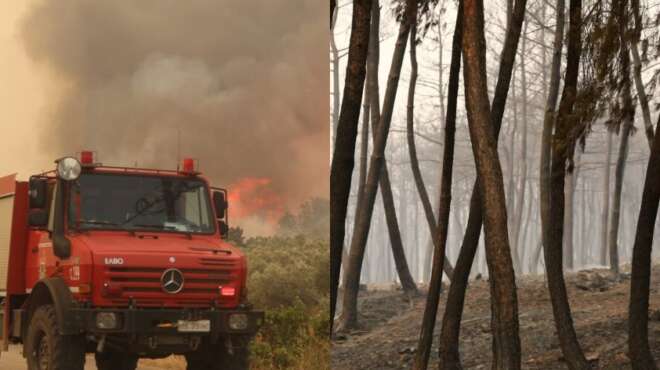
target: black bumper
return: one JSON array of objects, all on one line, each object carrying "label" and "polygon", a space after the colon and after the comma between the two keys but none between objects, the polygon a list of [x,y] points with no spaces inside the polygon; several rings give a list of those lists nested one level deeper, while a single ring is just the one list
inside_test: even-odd
[{"label": "black bumper", "polygon": [[[234,334],[248,336],[254,335],[264,322],[264,312],[245,309],[236,309],[232,310],[224,309],[109,309],[87,308],[73,308],[67,313],[67,317],[61,328],[63,334],[91,333],[96,334],[155,335],[161,334],[166,335],[178,334],[185,335],[193,334],[200,335],[208,335],[215,337]],[[210,332],[180,332],[177,326],[178,320],[210,320]],[[117,314],[119,318],[119,327],[115,329],[99,329],[96,324],[96,315],[101,312],[112,312]],[[239,330],[230,328],[229,323],[230,316],[235,314],[243,314],[247,316],[247,328]]]}]

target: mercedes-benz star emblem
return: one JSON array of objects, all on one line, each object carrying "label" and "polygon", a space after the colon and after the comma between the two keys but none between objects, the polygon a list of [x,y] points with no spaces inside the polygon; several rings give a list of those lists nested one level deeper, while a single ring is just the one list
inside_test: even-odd
[{"label": "mercedes-benz star emblem", "polygon": [[163,291],[170,294],[174,294],[179,293],[183,289],[184,283],[184,279],[183,275],[181,271],[177,269],[168,269],[162,274],[161,279],[161,283]]}]

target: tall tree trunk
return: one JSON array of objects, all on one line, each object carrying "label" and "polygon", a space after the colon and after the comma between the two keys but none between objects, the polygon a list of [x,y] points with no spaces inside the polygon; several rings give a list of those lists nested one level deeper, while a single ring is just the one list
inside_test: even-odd
[{"label": "tall tree trunk", "polygon": [[346,269],[347,278],[342,305],[342,311],[339,321],[339,330],[345,330],[357,327],[357,299],[363,258],[370,227],[372,214],[380,177],[383,166],[385,149],[388,136],[400,73],[411,23],[415,21],[414,13],[417,2],[413,0],[407,0],[405,14],[399,29],[399,33],[394,50],[390,72],[384,98],[383,108],[376,133],[376,140],[374,140],[365,189],[365,193],[357,209],[358,226],[353,234],[349,255],[349,263]]},{"label": "tall tree trunk", "polygon": [[553,52],[549,90],[546,102],[541,141],[540,167],[540,180],[539,184],[540,194],[540,210],[542,225],[542,246],[548,245],[548,235],[550,226],[550,177],[551,145],[555,116],[555,112],[558,100],[560,79],[561,59],[563,46],[564,28],[564,16],[565,4],[564,0],[557,0],[555,8],[556,12],[554,40],[553,45]]},{"label": "tall tree trunk", "polygon": [[632,0],[631,2],[635,24],[634,32],[632,34],[632,39],[630,44],[634,67],[633,73],[634,75],[634,80],[639,102],[642,110],[645,127],[645,132],[649,145],[650,150],[652,149],[652,145],[654,134],[648,100],[642,78],[642,65],[638,47],[640,41],[642,28],[643,28],[642,19],[640,8],[639,0]]},{"label": "tall tree trunk", "polygon": [[563,275],[562,258],[565,192],[565,183],[566,167],[574,140],[571,136],[571,117],[576,96],[581,49],[582,7],[581,0],[570,0],[570,13],[565,81],[555,123],[555,132],[552,139],[551,155],[549,197],[550,205],[546,241],[544,245],[544,253],[547,279],[556,327],[562,352],[570,369],[588,369],[590,365],[587,361],[578,342],[574,328]]},{"label": "tall tree trunk", "polygon": [[[425,214],[434,248],[434,250],[438,250],[437,229],[437,224],[428,193],[425,186],[422,176],[417,155],[417,151],[415,143],[414,122],[414,94],[417,76],[417,64],[415,51],[411,49],[411,74],[408,96],[407,115],[407,137],[411,168],[415,182]],[[449,262],[445,257],[444,262],[444,270],[451,279],[454,270]],[[415,46],[411,44],[411,48]]]},{"label": "tall tree trunk", "polygon": [[[650,351],[648,336],[648,318],[652,247],[660,197],[660,134],[657,128],[648,164],[637,225],[635,240],[633,248],[630,301],[629,306],[629,355],[634,370],[653,370],[657,369]],[[660,115],[656,126],[660,128]]]},{"label": "tall tree trunk", "polygon": [[602,244],[600,252],[600,261],[601,265],[606,266],[607,264],[608,240],[609,240],[608,236],[610,211],[610,179],[612,148],[612,131],[608,128],[607,137],[606,156],[603,189],[603,204],[601,234],[601,240]]},{"label": "tall tree trunk", "polygon": [[443,53],[443,36],[442,31],[443,27],[442,16],[445,10],[443,6],[438,5],[438,39],[438,85],[439,98],[440,114],[440,119],[445,121],[446,117],[445,108],[444,83],[444,75],[443,60],[444,62]]},{"label": "tall tree trunk", "polygon": [[[445,369],[460,369],[459,342],[460,328],[467,283],[479,242],[483,218],[480,189],[480,178],[478,172],[476,181],[472,188],[467,225],[462,245],[456,264],[448,295],[443,318],[442,330],[440,336],[440,368]],[[500,61],[500,69],[494,96],[490,118],[490,125],[494,131],[496,139],[499,134],[506,103],[518,43],[525,12],[526,0],[518,0],[515,4],[512,21],[508,26]]]},{"label": "tall tree trunk", "polygon": [[486,67],[483,2],[479,0],[464,0],[465,21],[463,42],[464,72],[466,107],[473,152],[479,177],[479,187],[482,198],[482,206],[484,217],[485,238],[491,297],[493,344],[493,369],[506,369],[511,370],[520,369],[521,363],[516,285],[508,236],[506,205],[502,172],[497,151],[497,140],[493,128],[490,124],[491,116],[488,94]]},{"label": "tall tree trunk", "polygon": [[[417,288],[408,266],[402,240],[394,204],[394,199],[385,158],[383,158],[383,166],[380,181],[380,187],[383,204],[391,245],[392,252],[398,276],[404,292],[409,295],[417,294]],[[372,23],[370,47],[370,56],[379,53],[379,15],[380,11],[379,0],[373,0],[373,6]],[[371,89],[378,91],[378,58],[376,58],[376,63],[372,65],[370,61],[367,79]],[[372,114],[372,128],[374,143],[377,138],[376,133],[377,127],[380,117],[379,97],[377,96],[372,99],[371,104],[375,104]]]},{"label": "tall tree trunk", "polygon": [[339,79],[339,63],[340,59],[334,32],[334,27],[336,23],[337,15],[336,9],[335,12],[331,14],[330,45],[331,53],[332,75],[332,81],[333,85],[332,94],[332,113],[331,118],[332,122],[331,141],[331,148],[334,148],[334,140],[336,136],[339,117],[340,106]]},{"label": "tall tree trunk", "polygon": [[[368,155],[369,131],[370,111],[369,113],[370,105],[370,90],[367,82],[365,80],[365,92],[363,102],[363,117],[361,137],[360,157],[359,180],[358,187],[360,196],[362,195],[366,181],[367,161]],[[367,68],[367,75],[369,74],[369,70]],[[369,63],[368,59],[366,63]]]},{"label": "tall tree trunk", "polygon": [[[523,217],[527,177],[527,129],[528,103],[526,69],[526,37],[523,37],[521,43],[520,64],[522,103],[522,123],[519,180],[518,180],[515,209],[513,215],[514,220],[513,227],[512,247],[514,255],[518,258],[520,265],[518,271],[522,274],[524,266],[523,251],[525,244],[520,238],[521,227],[523,222]],[[527,35],[527,24],[525,21],[523,35]]]},{"label": "tall tree trunk", "polygon": [[628,39],[627,35],[628,27],[628,4],[627,0],[615,0],[612,6],[617,8],[620,44],[621,82],[622,106],[622,120],[620,134],[620,146],[615,171],[615,186],[612,205],[612,216],[610,228],[609,242],[610,260],[610,268],[613,274],[618,277],[619,271],[618,244],[618,238],[621,203],[621,196],[623,184],[623,178],[625,170],[625,163],[627,158],[629,139],[634,120],[635,110],[631,92],[630,69],[630,56],[628,48]]},{"label": "tall tree trunk", "polygon": [[[433,256],[433,262],[431,276],[418,346],[417,354],[414,361],[413,370],[426,370],[431,350],[433,333],[435,326],[442,281],[442,264],[445,257],[450,211],[453,163],[457,105],[460,71],[462,42],[463,16],[463,4],[459,3],[455,28],[453,39],[447,103],[448,113],[445,120],[445,132],[441,180],[440,205],[438,212],[437,243]],[[411,44],[415,39],[411,37]]]},{"label": "tall tree trunk", "polygon": [[365,75],[370,23],[371,0],[354,0],[353,5],[353,17],[343,98],[338,124],[332,161],[330,181],[331,193],[331,212],[330,216],[331,230],[331,329],[335,311],[344,239],[347,208],[351,185],[351,180],[354,164],[355,146]]},{"label": "tall tree trunk", "polygon": [[[363,98],[362,113],[362,129],[360,139],[360,155],[358,179],[357,201],[356,204],[359,204],[359,199],[363,196],[366,180],[367,163],[368,153],[370,109],[370,87],[365,79],[365,89]],[[369,61],[370,57],[368,54],[367,61],[367,79],[369,74]],[[353,230],[357,229],[357,218],[354,218],[353,223]],[[347,251],[343,256],[342,263],[346,263]],[[342,285],[345,285],[346,276],[344,273]]]},{"label": "tall tree trunk", "polygon": [[[567,269],[571,271],[574,269],[574,246],[573,242],[574,220],[574,199],[575,187],[577,180],[578,172],[578,168],[576,164],[575,170],[567,174],[566,178],[565,191],[566,203],[565,201],[564,226],[565,230],[564,237],[564,263]],[[577,164],[579,160],[579,152],[575,161]]]},{"label": "tall tree trunk", "polygon": [[[507,209],[509,230],[513,231],[511,235],[515,237],[516,228],[515,224],[517,215],[516,213],[517,207],[518,195],[516,187],[516,165],[513,164],[516,163],[516,138],[518,127],[518,103],[515,68],[514,67],[512,86],[511,85],[512,97],[512,113],[513,123],[510,135],[510,143],[508,148],[506,147],[502,148],[509,154],[508,167],[508,184],[505,188],[506,196],[505,195]],[[520,272],[520,261],[516,245],[516,238],[511,238],[511,251],[514,271]],[[523,41],[524,44],[524,36]]]},{"label": "tall tree trunk", "polygon": [[557,0],[556,7],[556,14],[552,64],[551,69],[550,86],[547,98],[543,126],[541,143],[540,168],[540,202],[542,225],[542,238],[543,244],[547,244],[547,235],[548,231],[550,201],[549,190],[550,167],[551,153],[551,142],[555,116],[555,111],[557,104],[559,92],[561,60],[561,56],[563,47],[564,11],[565,5],[564,0]]}]

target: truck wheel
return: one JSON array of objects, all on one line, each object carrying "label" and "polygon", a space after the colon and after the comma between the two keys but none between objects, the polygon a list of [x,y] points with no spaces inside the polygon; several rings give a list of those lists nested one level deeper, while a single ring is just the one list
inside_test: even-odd
[{"label": "truck wheel", "polygon": [[83,370],[85,361],[85,348],[84,337],[78,336],[60,335],[59,332],[55,309],[53,305],[45,305],[36,309],[31,319],[27,332],[25,345],[27,362],[29,370]]},{"label": "truck wheel", "polygon": [[187,366],[187,370],[249,370],[249,351],[247,347],[239,347],[233,349],[233,355],[229,353],[222,342],[212,346],[202,345],[197,351],[186,354]]},{"label": "truck wheel", "polygon": [[98,370],[136,370],[139,358],[136,355],[132,354],[110,351],[103,351],[105,352],[95,354],[96,365]]}]

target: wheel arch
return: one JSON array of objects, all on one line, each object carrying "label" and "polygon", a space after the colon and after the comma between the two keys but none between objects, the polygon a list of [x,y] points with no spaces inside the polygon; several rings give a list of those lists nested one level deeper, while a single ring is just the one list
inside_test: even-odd
[{"label": "wheel arch", "polygon": [[25,304],[25,324],[21,329],[22,336],[24,339],[28,327],[32,317],[37,308],[44,305],[51,304],[54,306],[61,334],[65,335],[75,333],[70,333],[67,327],[67,315],[74,304],[74,300],[69,288],[61,277],[45,278],[37,282],[33,288]]}]

